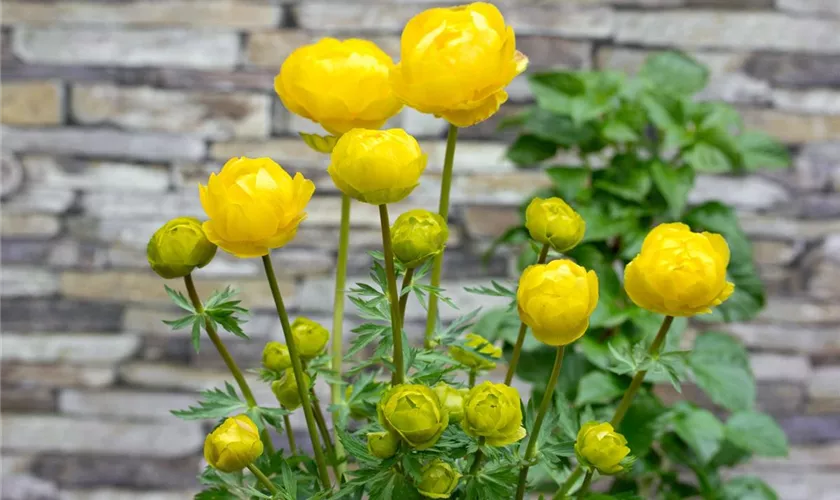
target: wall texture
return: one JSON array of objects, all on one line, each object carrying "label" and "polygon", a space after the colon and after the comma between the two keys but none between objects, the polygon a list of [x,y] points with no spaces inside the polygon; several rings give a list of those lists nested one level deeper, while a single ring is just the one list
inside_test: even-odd
[{"label": "wall texture", "polygon": [[[319,189],[296,241],[276,255],[285,293],[295,311],[326,319],[329,314],[339,201],[325,173],[324,158],[309,151],[294,133],[316,129],[285,111],[272,91],[272,79],[282,60],[295,47],[326,34],[370,36],[396,57],[401,26],[413,14],[434,3],[422,0],[89,0],[3,0],[2,9],[2,405],[3,499],[182,499],[194,489],[204,428],[169,417],[168,409],[187,407],[196,389],[218,385],[226,374],[210,345],[195,355],[185,334],[171,332],[159,320],[173,315],[159,279],[147,270],[143,248],[153,230],[172,215],[201,215],[195,184],[233,155],[267,155],[314,178]],[[748,344],[760,389],[760,405],[778,418],[793,444],[790,461],[760,461],[748,467],[776,485],[783,500],[826,500],[840,497],[840,0],[506,0],[497,2],[517,29],[519,47],[530,56],[533,68],[618,68],[633,72],[650,50],[683,47],[713,68],[713,81],[705,96],[738,104],[748,123],[788,142],[797,158],[791,170],[746,178],[702,177],[693,196],[695,200],[718,198],[739,207],[770,295],[769,306],[755,322],[727,327]],[[474,305],[478,299],[458,291],[461,285],[487,279],[477,257],[489,240],[516,219],[515,205],[545,179],[536,172],[519,172],[503,157],[505,137],[494,132],[496,120],[465,130],[456,157],[452,247],[447,262],[450,289]],[[258,263],[221,255],[197,276],[204,292],[235,280],[254,315],[247,329],[257,341],[280,336]],[[428,177],[405,206],[435,207],[445,124],[407,110],[393,121],[422,138],[431,158]],[[357,204],[353,216],[351,276],[363,276],[368,262],[363,250],[377,247],[377,213]],[[525,81],[515,81],[501,116],[518,110],[529,98]],[[230,341],[236,357],[248,367],[257,365],[260,345]],[[489,266],[491,275],[507,276],[511,265],[500,257]]]}]

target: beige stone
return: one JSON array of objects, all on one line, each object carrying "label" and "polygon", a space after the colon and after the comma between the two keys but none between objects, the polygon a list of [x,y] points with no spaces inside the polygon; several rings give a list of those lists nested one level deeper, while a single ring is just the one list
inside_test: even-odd
[{"label": "beige stone", "polygon": [[61,222],[56,216],[44,214],[8,213],[4,210],[0,216],[1,220],[0,227],[2,227],[2,235],[9,237],[21,237],[45,239],[51,238],[59,233],[61,229]]},{"label": "beige stone", "polygon": [[29,333],[23,334],[4,332],[0,340],[2,361],[17,361],[29,363],[52,363],[105,364],[117,363],[132,356],[140,346],[140,336],[125,334],[35,334]]},{"label": "beige stone", "polygon": [[3,123],[13,125],[57,125],[63,121],[63,110],[62,99],[63,91],[59,82],[36,82],[4,82],[0,89],[2,109],[0,120]]},{"label": "beige stone", "polygon": [[42,155],[27,155],[22,160],[28,181],[40,186],[91,191],[109,190],[165,192],[171,183],[169,168],[162,165],[151,165],[113,161],[102,161],[68,160]]},{"label": "beige stone", "polygon": [[815,115],[793,114],[771,109],[749,109],[742,112],[746,127],[763,131],[784,142],[797,144],[813,142],[821,142],[840,141],[840,116],[833,115],[821,116]]},{"label": "beige stone", "polygon": [[146,392],[119,390],[111,391],[95,391],[70,389],[60,391],[58,399],[58,408],[61,413],[71,415],[92,416],[130,420],[137,419],[145,419],[169,421],[174,418],[169,411],[186,409],[196,404],[196,397],[192,394],[157,392]]},{"label": "beige stone", "polygon": [[115,382],[117,373],[115,367],[56,364],[25,364],[9,362],[4,362],[2,366],[2,380],[8,384],[25,384],[50,387],[84,387],[99,388],[111,385]]},{"label": "beige stone", "polygon": [[466,230],[471,237],[478,238],[494,238],[499,236],[508,228],[521,223],[520,216],[517,210],[513,207],[473,206],[465,209],[464,213],[466,224]]}]

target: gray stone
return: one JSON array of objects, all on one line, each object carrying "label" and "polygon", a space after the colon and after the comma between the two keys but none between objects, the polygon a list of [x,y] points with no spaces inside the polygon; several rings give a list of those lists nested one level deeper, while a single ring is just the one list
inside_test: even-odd
[{"label": "gray stone", "polygon": [[793,263],[796,258],[801,255],[805,248],[805,244],[799,244],[786,241],[762,240],[752,241],[753,255],[754,260],[759,266],[764,265],[780,265],[784,266]]},{"label": "gray stone", "polygon": [[809,324],[825,324],[840,323],[840,304],[832,303],[816,303],[801,298],[779,297],[770,296],[765,307],[759,314],[758,319],[771,323],[783,322]]},{"label": "gray stone", "polygon": [[808,387],[808,394],[811,399],[840,399],[840,393],[837,391],[840,386],[840,366],[821,366],[814,369],[813,377],[809,380]]},{"label": "gray stone", "polygon": [[21,240],[14,238],[9,238],[3,237],[0,246],[0,252],[2,252],[2,261],[4,265],[41,265],[45,262],[50,251],[50,242],[38,241]]},{"label": "gray stone", "polygon": [[840,88],[840,55],[831,55],[792,53],[755,53],[745,62],[745,70],[750,74],[758,78],[769,81],[772,85],[777,86],[797,88],[816,88],[821,87]]},{"label": "gray stone", "polygon": [[755,377],[759,381],[805,382],[811,375],[811,369],[810,362],[807,356],[801,355],[786,355],[766,353],[755,353],[750,355],[750,364]]},{"label": "gray stone", "polygon": [[[60,269],[66,269],[70,268],[92,270],[100,270],[110,265],[116,265],[109,258],[104,249],[93,243],[69,239],[62,239],[56,243],[50,252],[47,258],[47,262],[49,266]],[[144,255],[144,268],[148,268],[148,262]]]},{"label": "gray stone", "polygon": [[407,21],[421,10],[415,6],[409,5],[390,5],[386,8],[377,8],[361,3],[338,3],[313,0],[293,6],[298,25],[305,30],[319,30],[331,32],[339,32],[366,33],[374,31],[399,33]]},{"label": "gray stone", "polygon": [[835,115],[840,114],[840,92],[826,89],[818,89],[805,91],[782,89],[775,89],[772,93],[772,99],[775,107],[783,110],[811,114],[831,114]]},{"label": "gray stone", "polygon": [[476,206],[472,206],[464,209],[464,216],[467,232],[472,238],[485,239],[491,239],[500,236],[509,227],[517,225],[521,223],[519,211],[512,207]]},{"label": "gray stone", "polygon": [[[196,190],[160,193],[126,192],[111,190],[92,192],[86,193],[82,201],[85,215],[107,219],[114,219],[117,224],[125,226],[124,220],[134,218],[148,221],[153,220],[157,223],[155,230],[170,218],[180,216],[203,216],[204,212]],[[145,236],[146,243],[153,232],[147,232]]]},{"label": "gray stone", "polygon": [[808,285],[808,291],[809,295],[820,300],[831,301],[837,301],[840,297],[840,263],[824,258],[819,262],[814,270],[810,281]]},{"label": "gray stone", "polygon": [[51,334],[47,335],[10,333],[6,330],[0,340],[2,347],[2,360],[35,363],[59,362],[85,364],[90,363],[94,364],[98,363],[105,364],[116,363],[131,357],[141,345],[139,336],[125,334],[113,335],[79,334]]},{"label": "gray stone", "polygon": [[4,450],[38,452],[95,453],[122,453],[129,449],[132,454],[154,457],[177,457],[193,453],[202,447],[204,436],[200,423],[179,421],[175,419],[165,422],[143,423],[68,418],[56,416],[32,415],[21,416],[15,415],[5,415],[1,424],[4,437],[2,446]]},{"label": "gray stone", "polygon": [[781,426],[787,435],[791,444],[810,445],[815,445],[824,444],[836,441],[840,441],[840,415],[829,415],[827,416],[794,416],[782,419],[778,422]]},{"label": "gray stone", "polygon": [[141,419],[169,421],[174,418],[169,410],[185,409],[197,403],[194,394],[183,394],[152,392],[114,391],[83,391],[71,389],[59,391],[58,408],[62,414],[85,416],[107,417],[126,420],[134,420]]},{"label": "gray stone", "polygon": [[3,204],[3,209],[12,213],[38,213],[61,214],[69,210],[72,206],[76,198],[75,193],[64,187],[43,187],[39,185],[30,185],[17,193]]},{"label": "gray stone", "polygon": [[195,496],[197,488],[191,490],[179,491],[162,491],[140,492],[133,490],[125,489],[125,490],[109,488],[97,488],[89,490],[62,490],[61,495],[61,500],[187,500]]},{"label": "gray stone", "polygon": [[516,43],[517,49],[526,55],[529,59],[528,70],[536,70],[552,68],[579,69],[591,69],[591,62],[592,44],[588,42],[566,40],[551,36],[521,36],[517,31]]},{"label": "gray stone", "polygon": [[830,194],[826,195],[820,194],[811,194],[802,196],[798,200],[798,211],[801,217],[816,219],[827,219],[840,218],[840,197],[836,194]]},{"label": "gray stone", "polygon": [[24,364],[5,362],[0,369],[4,385],[16,384],[22,387],[79,387],[100,388],[112,385],[116,379],[116,370],[112,367],[75,365],[37,364]]},{"label": "gray stone", "polygon": [[164,192],[170,184],[170,174],[168,166],[104,161],[87,161],[39,155],[31,155],[22,159],[27,178],[30,182],[42,187],[87,190],[105,190],[109,191],[120,190]]},{"label": "gray stone", "polygon": [[4,454],[2,464],[0,464],[0,476],[4,477],[23,474],[30,472],[34,457],[26,454]]},{"label": "gray stone", "polygon": [[768,215],[760,215],[744,214],[739,217],[742,227],[748,235],[755,237],[787,239],[792,240],[811,240],[818,239],[830,234],[840,233],[840,221],[836,220],[821,221],[817,220],[800,220]]},{"label": "gray stone", "polygon": [[835,468],[840,467],[840,443],[826,443],[813,446],[791,446],[789,449],[789,456],[776,458],[768,457],[754,457],[751,464],[757,467],[771,467],[786,468],[794,464],[798,467],[809,468]]},{"label": "gray stone", "polygon": [[732,324],[726,326],[726,330],[730,331],[742,340],[747,346],[769,350],[823,355],[827,356],[840,354],[840,337],[836,336],[835,328],[797,325],[759,324]]},{"label": "gray stone", "polygon": [[4,384],[0,397],[0,402],[5,413],[21,413],[25,412],[38,413],[50,413],[55,412],[57,408],[55,395],[53,389],[46,387],[42,387],[12,386]]},{"label": "gray stone", "polygon": [[[404,129],[410,134],[416,137],[429,138],[439,138],[445,136],[448,126],[446,121],[433,115],[420,112],[412,108],[405,107],[398,116],[400,120],[400,128]],[[464,131],[470,130],[475,127],[464,128]]]},{"label": "gray stone", "polygon": [[5,266],[2,275],[2,286],[0,292],[3,298],[48,296],[57,292],[58,281],[56,276],[48,270],[30,267],[11,267]]},{"label": "gray stone", "polygon": [[834,175],[840,174],[840,142],[834,143],[806,144],[801,150],[794,163],[797,182],[801,188],[812,190],[824,190],[829,186]]},{"label": "gray stone", "polygon": [[[143,334],[148,336],[183,337],[189,336],[190,332],[186,330],[173,331],[170,326],[165,324],[162,320],[178,318],[181,312],[173,306],[165,308],[155,308],[136,306],[129,306],[126,311],[123,320],[121,329],[130,332]],[[279,338],[282,334],[280,323],[275,312],[269,313],[261,313],[257,312],[249,315],[248,320],[242,327],[244,332],[254,340],[259,340],[271,338]]]},{"label": "gray stone", "polygon": [[238,61],[239,42],[238,33],[221,31],[172,29],[167,30],[122,28],[28,27],[20,26],[13,32],[13,52],[24,62],[46,64],[106,65],[136,67],[149,66],[180,67],[202,69],[232,69]]},{"label": "gray stone", "polygon": [[2,174],[3,183],[0,187],[0,196],[4,200],[17,192],[23,183],[24,173],[21,164],[14,155],[3,152],[0,158],[0,166]]},{"label": "gray stone", "polygon": [[61,223],[59,219],[53,215],[39,214],[6,213],[5,209],[0,217],[2,217],[2,233],[3,237],[14,237],[44,239],[50,238],[58,234],[61,229]]},{"label": "gray stone", "polygon": [[515,28],[518,34],[529,35],[555,35],[572,38],[588,38],[605,39],[614,34],[616,13],[608,7],[599,6],[585,7],[559,7],[555,6],[521,6],[506,12],[506,22]]},{"label": "gray stone", "polygon": [[757,391],[756,406],[758,411],[764,412],[776,417],[800,414],[803,410],[805,399],[805,390],[802,384],[791,383],[784,381],[763,382],[757,381]]},{"label": "gray stone", "polygon": [[90,332],[119,331],[121,322],[124,305],[118,304],[97,303],[88,301],[21,298],[0,300],[0,318],[2,318],[2,330],[11,332],[18,331],[66,332]]},{"label": "gray stone", "polygon": [[689,195],[689,204],[701,204],[705,202],[716,200],[740,209],[755,211],[766,210],[789,202],[791,198],[787,191],[777,183],[761,177],[754,176],[746,177],[742,176],[734,177],[703,175],[696,178],[694,188]]},{"label": "gray stone", "polygon": [[145,161],[196,160],[204,156],[205,146],[201,138],[180,136],[164,133],[134,133],[102,128],[62,128],[35,130],[14,129],[3,127],[4,147],[13,151],[29,153],[48,153],[72,156],[84,156],[121,159],[125,158]]},{"label": "gray stone", "polygon": [[59,493],[54,484],[47,481],[27,475],[12,475],[2,477],[3,500],[59,500]]},{"label": "gray stone", "polygon": [[749,9],[772,8],[775,0],[685,0],[685,5],[696,8],[705,7],[727,9]]},{"label": "gray stone", "polygon": [[782,10],[787,10],[792,12],[822,15],[836,15],[840,16],[840,5],[834,0],[777,0],[777,6]]}]

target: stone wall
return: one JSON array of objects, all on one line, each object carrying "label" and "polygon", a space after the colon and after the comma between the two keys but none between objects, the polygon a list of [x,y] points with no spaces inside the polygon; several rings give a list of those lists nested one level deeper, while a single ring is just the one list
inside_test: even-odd
[{"label": "stone wall", "polygon": [[[173,316],[160,280],[148,271],[143,248],[153,230],[173,215],[201,215],[195,184],[233,155],[266,155],[315,179],[318,190],[296,241],[275,255],[284,291],[293,310],[326,320],[329,313],[339,200],[325,173],[325,159],[307,149],[294,133],[317,129],[285,111],[272,91],[272,79],[284,57],[297,46],[327,34],[367,36],[396,57],[401,26],[413,14],[435,2],[424,0],[3,0],[2,9],[2,409],[4,499],[182,499],[195,489],[204,425],[176,420],[167,410],[188,406],[196,389],[218,385],[226,377],[223,365],[209,346],[194,354],[186,334],[170,332],[160,319]],[[720,199],[739,207],[770,295],[769,306],[755,322],[727,327],[748,344],[760,389],[760,405],[778,418],[793,444],[790,461],[758,461],[748,467],[775,485],[785,500],[840,499],[840,0],[499,0],[534,68],[618,68],[633,72],[649,51],[676,45],[710,65],[714,78],[704,97],[736,103],[749,124],[785,140],[796,156],[791,170],[742,178],[701,177],[692,199]],[[545,179],[538,173],[517,171],[504,157],[504,135],[495,132],[496,120],[465,130],[456,156],[452,251],[448,253],[448,287],[475,306],[479,299],[456,291],[464,284],[509,274],[510,263],[500,257],[483,269],[477,256],[500,230],[516,220],[515,205]],[[239,261],[221,254],[197,277],[204,293],[234,280],[254,313],[247,329],[257,342],[280,335],[257,260]],[[431,160],[427,177],[405,206],[435,207],[445,124],[408,109],[392,121],[422,138]],[[353,215],[351,277],[364,276],[368,261],[363,251],[378,246],[377,213],[356,204]],[[518,110],[530,99],[524,81],[515,81],[501,116]],[[243,365],[256,366],[260,347],[230,340],[232,350]]]}]

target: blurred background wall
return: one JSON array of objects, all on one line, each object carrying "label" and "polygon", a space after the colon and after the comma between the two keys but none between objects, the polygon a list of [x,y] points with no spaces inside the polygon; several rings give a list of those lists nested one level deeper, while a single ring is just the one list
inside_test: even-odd
[{"label": "blurred background wall", "polygon": [[[290,50],[326,34],[370,37],[398,59],[399,30],[410,16],[435,3],[422,0],[2,0],[2,439],[4,499],[182,499],[195,489],[205,424],[175,420],[167,410],[190,405],[197,389],[219,385],[227,374],[209,343],[196,355],[184,333],[172,333],[159,320],[174,317],[160,279],[148,270],[143,249],[150,233],[171,216],[202,215],[195,186],[233,155],[266,155],[315,179],[318,190],[296,241],[275,255],[286,296],[294,311],[329,321],[339,200],[325,172],[325,158],[308,150],[295,134],[318,129],[285,111],[271,88],[274,75]],[[761,461],[748,466],[776,487],[784,500],[826,500],[840,497],[840,0],[508,0],[497,2],[517,31],[519,48],[531,58],[531,68],[616,68],[633,72],[650,50],[682,47],[712,68],[713,82],[703,97],[737,104],[749,124],[783,139],[796,153],[791,170],[744,178],[702,177],[692,199],[721,199],[738,207],[769,291],[769,305],[756,322],[726,327],[749,346],[760,390],[759,405],[778,418],[793,444],[790,461]],[[511,262],[499,256],[485,270],[477,257],[498,232],[517,221],[516,205],[546,178],[537,172],[517,171],[504,157],[506,136],[494,131],[499,118],[518,111],[530,99],[524,80],[515,81],[510,100],[495,119],[464,131],[456,154],[452,250],[447,255],[446,285],[464,310],[479,302],[460,287],[492,276],[510,276]],[[229,342],[241,365],[256,367],[263,341],[281,336],[257,260],[237,260],[221,253],[198,277],[204,293],[234,281],[254,314],[247,328],[255,343]],[[445,123],[407,109],[392,122],[423,138],[430,157],[428,178],[402,207],[436,207]],[[378,219],[373,207],[354,205],[350,280],[365,275],[368,263],[364,250],[379,246]]]}]

